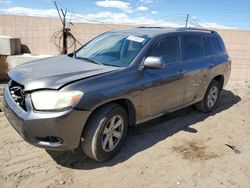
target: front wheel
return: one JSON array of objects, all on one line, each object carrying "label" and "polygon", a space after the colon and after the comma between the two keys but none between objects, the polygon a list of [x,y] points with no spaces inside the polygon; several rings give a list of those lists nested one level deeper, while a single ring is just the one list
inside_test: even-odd
[{"label": "front wheel", "polygon": [[202,101],[199,102],[195,105],[198,110],[204,112],[210,112],[214,110],[218,101],[220,95],[221,89],[220,83],[218,81],[214,80],[212,80],[208,88]]},{"label": "front wheel", "polygon": [[83,131],[82,136],[81,148],[86,155],[91,158],[98,161],[102,162],[107,160],[111,158],[119,151],[120,147],[126,136],[128,128],[128,118],[126,110],[121,106],[117,104],[109,104],[102,107],[95,112],[91,117]]}]

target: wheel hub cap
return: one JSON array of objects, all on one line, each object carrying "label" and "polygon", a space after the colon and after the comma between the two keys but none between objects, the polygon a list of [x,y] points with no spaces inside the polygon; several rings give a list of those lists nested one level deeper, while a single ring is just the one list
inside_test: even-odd
[{"label": "wheel hub cap", "polygon": [[123,119],[121,116],[117,115],[115,116],[113,116],[110,120],[105,126],[104,131],[103,129],[102,140],[102,146],[103,150],[108,152],[114,150],[116,146],[117,146],[121,139],[123,133],[124,125]]},{"label": "wheel hub cap", "polygon": [[218,88],[214,86],[213,88],[212,86],[207,97],[207,104],[209,108],[211,108],[216,104],[218,97],[219,91],[218,93]]}]

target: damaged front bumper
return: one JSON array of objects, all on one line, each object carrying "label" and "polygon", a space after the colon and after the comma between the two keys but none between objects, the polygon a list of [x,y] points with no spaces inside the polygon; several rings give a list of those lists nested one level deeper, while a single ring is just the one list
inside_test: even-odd
[{"label": "damaged front bumper", "polygon": [[29,95],[24,99],[28,110],[25,110],[18,105],[13,99],[7,86],[4,91],[4,111],[7,118],[10,123],[17,132],[22,136],[24,140],[35,146],[47,149],[56,150],[71,150],[77,148],[79,145],[82,132],[84,126],[87,120],[91,113],[90,111],[86,111],[76,110],[72,108],[66,111],[54,112],[47,112],[35,111],[33,108],[31,99]]}]

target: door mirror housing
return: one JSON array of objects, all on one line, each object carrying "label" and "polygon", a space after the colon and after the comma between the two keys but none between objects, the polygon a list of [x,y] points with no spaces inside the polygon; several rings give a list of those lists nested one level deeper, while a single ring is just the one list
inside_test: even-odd
[{"label": "door mirror housing", "polygon": [[142,68],[147,69],[161,69],[165,68],[165,64],[163,58],[161,57],[148,57],[144,60]]}]

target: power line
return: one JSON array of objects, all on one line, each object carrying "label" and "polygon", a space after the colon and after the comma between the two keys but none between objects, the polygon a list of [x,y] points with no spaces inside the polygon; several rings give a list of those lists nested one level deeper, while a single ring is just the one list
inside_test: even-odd
[{"label": "power line", "polygon": [[[68,49],[74,47],[74,51],[75,51],[77,43],[81,45],[82,45],[73,35],[70,31],[70,29],[71,28],[67,27],[67,18],[66,20],[67,14],[67,9],[63,10],[62,7],[60,10],[58,7],[56,1],[54,1],[54,4],[56,8],[61,21],[63,26],[63,29],[54,33],[52,36],[52,40],[53,40],[55,45],[57,46],[59,50],[63,50],[61,52],[61,54],[66,54],[68,53]],[[73,25],[71,22],[70,23]]]},{"label": "power line", "polygon": [[[96,23],[100,24],[100,26],[110,29],[112,29],[113,31],[114,28],[107,26],[107,22],[104,22],[102,21],[89,19],[82,16],[81,17],[80,19],[87,21],[91,23]],[[72,10],[71,13],[71,17],[72,19],[72,15],[77,13]],[[78,21],[73,21],[76,22]]]}]

